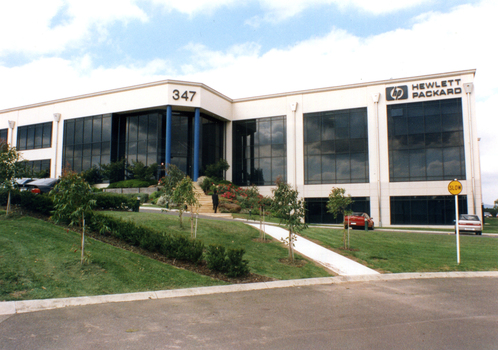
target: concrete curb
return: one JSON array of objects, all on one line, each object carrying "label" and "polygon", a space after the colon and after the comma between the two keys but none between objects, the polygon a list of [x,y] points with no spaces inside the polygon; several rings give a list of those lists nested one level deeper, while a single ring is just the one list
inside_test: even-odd
[{"label": "concrete curb", "polygon": [[0,315],[9,315],[62,308],[73,306],[78,306],[91,305],[115,302],[140,301],[204,295],[250,291],[318,285],[323,285],[362,282],[381,282],[412,279],[455,278],[467,278],[490,277],[498,278],[498,271],[486,271],[482,272],[446,272],[412,273],[344,276],[278,281],[220,286],[216,286],[147,292],[81,297],[54,299],[0,302]]}]

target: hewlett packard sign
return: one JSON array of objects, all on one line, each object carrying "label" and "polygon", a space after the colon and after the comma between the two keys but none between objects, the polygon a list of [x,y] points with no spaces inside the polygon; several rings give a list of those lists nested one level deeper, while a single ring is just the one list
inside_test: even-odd
[{"label": "hewlett packard sign", "polygon": [[386,88],[386,101],[406,100],[410,96],[414,99],[421,99],[462,94],[461,79],[449,79],[447,80],[417,83],[411,84],[411,87],[407,85],[394,86]]}]

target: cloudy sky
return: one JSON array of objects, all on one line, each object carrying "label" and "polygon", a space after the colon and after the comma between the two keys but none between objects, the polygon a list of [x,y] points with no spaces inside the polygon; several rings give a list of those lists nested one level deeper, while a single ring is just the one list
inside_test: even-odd
[{"label": "cloudy sky", "polygon": [[18,0],[0,2],[0,110],[54,99],[166,79],[174,79],[201,82],[232,98],[245,97],[282,92],[477,68],[475,84],[481,156],[484,202],[491,205],[498,196],[498,115],[493,106],[498,106],[498,77],[496,46],[498,0],[194,0]]}]

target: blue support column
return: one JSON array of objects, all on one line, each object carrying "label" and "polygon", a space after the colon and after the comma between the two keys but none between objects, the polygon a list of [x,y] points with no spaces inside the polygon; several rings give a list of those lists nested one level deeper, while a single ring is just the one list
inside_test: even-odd
[{"label": "blue support column", "polygon": [[172,106],[168,105],[167,107],[166,120],[166,134],[165,155],[165,166],[167,167],[171,162],[171,145],[172,123]]},{"label": "blue support column", "polygon": [[194,128],[194,153],[193,176],[193,181],[197,181],[197,180],[199,176],[199,164],[200,142],[200,129],[201,125],[200,114],[200,109],[196,107],[195,111]]}]

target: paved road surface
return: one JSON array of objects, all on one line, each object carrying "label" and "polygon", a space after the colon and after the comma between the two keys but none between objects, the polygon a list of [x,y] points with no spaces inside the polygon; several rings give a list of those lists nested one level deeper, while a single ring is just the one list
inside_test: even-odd
[{"label": "paved road surface", "polygon": [[75,307],[7,316],[0,316],[0,349],[243,349],[484,349],[498,349],[498,278],[471,278],[425,279],[350,283],[253,291],[246,292]]}]

